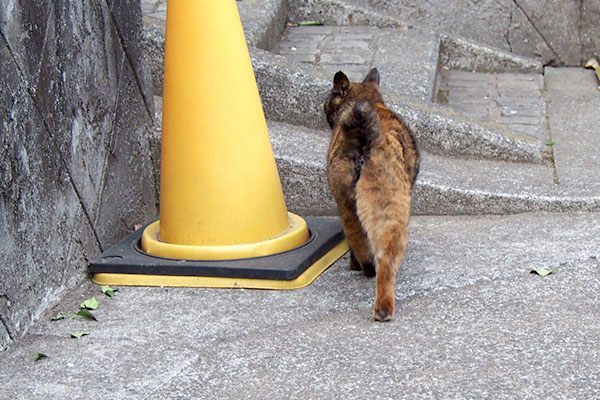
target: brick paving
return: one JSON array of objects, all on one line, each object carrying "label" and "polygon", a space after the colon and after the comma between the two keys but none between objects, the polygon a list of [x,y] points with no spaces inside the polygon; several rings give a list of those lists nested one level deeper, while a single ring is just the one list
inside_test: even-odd
[{"label": "brick paving", "polygon": [[[483,73],[448,70],[440,70],[436,101],[445,104],[458,111],[472,115],[484,121],[492,121],[497,122],[517,132],[544,139],[546,134],[545,123],[546,107],[542,97],[543,85],[543,77],[537,74],[507,73]],[[377,40],[384,35],[389,35],[391,30],[368,26],[335,27],[331,26],[301,26],[289,28],[276,51],[298,62],[319,65],[332,75],[339,70],[344,70],[351,80],[360,80],[373,65],[377,52],[383,52],[381,45],[390,44],[389,40]],[[396,82],[396,88],[403,90],[399,85],[405,85],[405,82]],[[397,31],[397,35],[407,34]]]},{"label": "brick paving", "polygon": [[344,71],[352,81],[362,80],[370,68],[377,67],[382,75],[382,88],[399,96],[413,97],[425,101],[432,101],[439,46],[439,40],[435,34],[402,28],[381,28],[373,26],[298,26],[287,28],[282,41],[274,51],[297,62],[318,65],[331,77],[339,70]]},{"label": "brick paving", "polygon": [[297,62],[321,65],[324,69],[332,75],[339,70],[343,70],[351,80],[360,80],[372,66],[375,50],[375,40],[380,29],[376,27],[368,26],[336,27],[330,26],[299,26],[288,29],[277,50],[280,54],[290,58]]},{"label": "brick paving", "polygon": [[512,129],[517,132],[544,139],[546,132],[546,105],[543,99],[543,75],[528,73],[484,73],[448,70],[440,71],[436,99],[439,103],[448,105],[454,109],[474,116],[482,120],[497,122]]}]

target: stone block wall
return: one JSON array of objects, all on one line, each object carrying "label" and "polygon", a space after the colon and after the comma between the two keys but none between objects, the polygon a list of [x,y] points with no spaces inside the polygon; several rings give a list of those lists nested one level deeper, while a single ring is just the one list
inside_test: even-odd
[{"label": "stone block wall", "polygon": [[141,13],[139,0],[54,1],[0,0],[0,170],[0,350],[24,333],[33,320],[62,293],[86,278],[88,261],[119,239],[138,223],[146,222],[158,214],[149,140],[154,111],[149,77],[141,57]]}]

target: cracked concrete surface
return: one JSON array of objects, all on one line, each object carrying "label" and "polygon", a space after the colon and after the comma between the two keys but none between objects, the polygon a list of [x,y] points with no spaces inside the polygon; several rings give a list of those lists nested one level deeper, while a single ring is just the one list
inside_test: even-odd
[{"label": "cracked concrete surface", "polygon": [[[419,2],[408,2],[400,0],[369,0],[367,4],[377,8],[389,18],[395,18],[406,26],[419,26],[461,36],[481,43],[528,57],[540,57],[545,65],[555,65],[572,66],[579,65],[600,49],[600,40],[594,32],[600,16],[600,5],[594,0],[580,0],[568,2],[548,2],[533,0],[484,0],[473,2],[468,0]],[[361,2],[350,0],[345,2],[358,6]],[[318,14],[313,11],[308,15],[318,19]]]},{"label": "cracked concrete surface", "polygon": [[[553,47],[551,43],[547,40],[543,33],[536,25],[536,24],[528,14],[519,3],[518,0],[512,0],[517,9],[521,11],[531,26],[543,41],[544,43],[550,50],[557,60],[550,63],[554,64],[557,63],[560,65],[564,65],[565,63],[564,61]],[[512,46],[510,46],[510,50],[512,53]],[[512,13],[511,11],[511,23],[512,21]]]}]

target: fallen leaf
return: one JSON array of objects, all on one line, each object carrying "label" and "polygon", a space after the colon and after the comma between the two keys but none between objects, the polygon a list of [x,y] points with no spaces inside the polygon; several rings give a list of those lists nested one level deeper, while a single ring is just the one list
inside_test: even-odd
[{"label": "fallen leaf", "polygon": [[549,141],[544,144],[547,146],[553,146],[557,143],[554,141]]},{"label": "fallen leaf", "polygon": [[101,289],[104,294],[112,298],[113,297],[114,297],[116,291],[118,291],[118,289],[112,288],[109,286],[102,286],[102,288]]},{"label": "fallen leaf", "polygon": [[82,308],[75,314],[78,316],[79,316],[97,321],[97,319],[88,309]]},{"label": "fallen leaf", "polygon": [[533,270],[530,271],[530,273],[539,275],[540,276],[546,276],[552,274],[554,271],[552,269],[548,269],[542,268],[541,269]]},{"label": "fallen leaf", "polygon": [[52,317],[51,316],[51,321],[55,321],[65,319],[69,319],[74,317],[71,315],[67,315],[59,312],[59,313]]},{"label": "fallen leaf", "polygon": [[600,68],[600,64],[599,63],[595,57],[591,57],[587,62],[586,61],[585,68],[590,68],[595,69]]},{"label": "fallen leaf", "polygon": [[89,335],[91,333],[88,331],[82,331],[84,332],[71,333],[71,337],[74,338],[79,339],[83,336]]},{"label": "fallen leaf", "polygon": [[593,57],[589,59],[585,65],[585,68],[590,68],[594,69],[597,77],[600,82],[600,65],[596,58]]},{"label": "fallen leaf", "polygon": [[40,359],[47,358],[48,356],[42,353],[37,353],[34,358],[34,361],[39,361]]},{"label": "fallen leaf", "polygon": [[81,302],[80,308],[84,309],[95,310],[99,306],[99,302],[97,300],[95,296],[91,298],[86,300],[82,303]]}]

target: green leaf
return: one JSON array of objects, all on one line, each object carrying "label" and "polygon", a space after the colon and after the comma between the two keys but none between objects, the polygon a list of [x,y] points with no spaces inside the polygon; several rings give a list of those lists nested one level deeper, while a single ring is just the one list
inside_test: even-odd
[{"label": "green leaf", "polygon": [[81,332],[71,333],[71,337],[74,338],[79,339],[83,336],[89,335],[91,333],[88,331],[83,331]]},{"label": "green leaf", "polygon": [[99,306],[99,302],[97,300],[95,296],[91,298],[86,300],[82,303],[81,302],[80,308],[84,309],[95,310]]},{"label": "green leaf", "polygon": [[64,319],[68,319],[73,318],[73,315],[69,315],[59,312],[59,313],[52,317],[51,316],[51,321],[55,321]]},{"label": "green leaf", "polygon": [[115,292],[119,290],[117,289],[112,288],[109,286],[102,286],[101,291],[102,289],[102,293],[112,298],[113,297],[114,297]]},{"label": "green leaf", "polygon": [[47,358],[48,356],[42,353],[37,353],[34,358],[34,361],[39,361],[40,359]]},{"label": "green leaf", "polygon": [[79,316],[97,321],[97,318],[88,310],[84,308],[82,309],[81,309],[75,314],[78,316]]},{"label": "green leaf", "polygon": [[541,269],[533,270],[530,271],[530,273],[536,274],[540,276],[546,276],[552,274],[554,271],[552,269],[548,269],[542,268]]},{"label": "green leaf", "polygon": [[296,25],[300,26],[319,26],[323,25],[323,23],[318,21],[304,21],[296,23],[298,24]]},{"label": "green leaf", "polygon": [[557,143],[554,141],[549,141],[544,143],[546,144],[544,145],[549,146],[553,146]]}]

